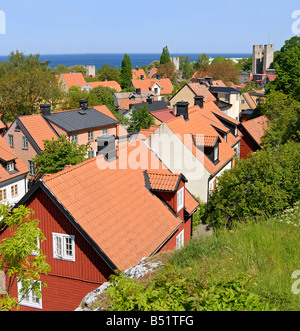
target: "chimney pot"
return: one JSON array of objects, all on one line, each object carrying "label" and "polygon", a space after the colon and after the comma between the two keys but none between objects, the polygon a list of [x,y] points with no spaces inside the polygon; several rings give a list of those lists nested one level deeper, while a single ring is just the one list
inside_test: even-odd
[{"label": "chimney pot", "polygon": [[82,110],[87,110],[88,108],[88,100],[84,99],[82,99],[79,101],[79,105]]},{"label": "chimney pot", "polygon": [[204,96],[200,95],[198,95],[194,97],[195,102],[194,105],[197,106],[197,105],[201,108],[203,108],[204,104]]},{"label": "chimney pot", "polygon": [[189,103],[184,101],[181,101],[176,103],[176,116],[182,116],[185,121],[187,121],[189,120],[188,113],[188,109]]},{"label": "chimney pot", "polygon": [[50,116],[51,114],[51,105],[49,104],[41,104],[40,107],[41,114],[44,116]]}]

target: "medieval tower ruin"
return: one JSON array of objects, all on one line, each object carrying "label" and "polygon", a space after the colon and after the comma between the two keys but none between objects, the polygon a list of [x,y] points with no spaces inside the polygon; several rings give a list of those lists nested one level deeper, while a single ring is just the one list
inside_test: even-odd
[{"label": "medieval tower ruin", "polygon": [[261,74],[264,72],[266,72],[271,69],[271,65],[274,60],[274,45],[272,44],[268,44],[264,46],[262,45],[254,45],[253,48],[253,56],[252,73],[255,74]]}]

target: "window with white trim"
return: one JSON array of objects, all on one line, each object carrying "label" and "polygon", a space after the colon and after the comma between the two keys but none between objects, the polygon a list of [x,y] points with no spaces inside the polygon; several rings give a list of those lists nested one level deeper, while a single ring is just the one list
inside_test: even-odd
[{"label": "window with white trim", "polygon": [[180,189],[177,193],[177,212],[179,212],[184,206],[184,188]]},{"label": "window with white trim", "polygon": [[14,198],[12,197],[17,197],[19,195],[18,192],[18,184],[14,184],[16,185],[12,185],[11,188],[11,197]]},{"label": "window with white trim", "polygon": [[214,149],[214,162],[218,161],[219,157],[219,144],[217,144]]},{"label": "window with white trim", "polygon": [[78,144],[78,134],[72,134],[72,142],[74,142]]},{"label": "window with white trim", "polygon": [[22,139],[22,149],[24,150],[28,150],[28,138],[23,136]]},{"label": "window with white trim", "polygon": [[[18,300],[20,305],[26,306],[34,308],[42,309],[42,298],[37,295],[34,290],[30,289],[26,290],[26,292],[22,291],[22,286],[21,282],[18,282]],[[38,282],[40,287],[40,292],[41,290],[41,282]]]},{"label": "window with white trim", "polygon": [[56,259],[71,261],[75,262],[75,236],[69,235],[65,235],[61,234],[53,233],[53,257]]},{"label": "window with white trim", "polygon": [[15,170],[15,162],[13,161],[11,161],[7,163],[7,171],[10,172]]},{"label": "window with white trim", "polygon": [[0,202],[3,202],[7,200],[7,193],[6,189],[2,189],[1,191],[0,189]]},{"label": "window with white trim", "polygon": [[88,131],[88,140],[89,142],[93,142],[94,140],[94,131],[92,130],[93,131]]},{"label": "window with white trim", "polygon": [[182,231],[176,238],[176,249],[180,249],[184,247],[184,230],[182,230]]}]

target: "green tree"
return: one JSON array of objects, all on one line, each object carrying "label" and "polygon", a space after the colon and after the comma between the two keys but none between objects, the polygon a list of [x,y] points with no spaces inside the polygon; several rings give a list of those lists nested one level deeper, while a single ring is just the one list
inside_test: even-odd
[{"label": "green tree", "polygon": [[36,156],[33,160],[36,166],[37,172],[40,174],[54,174],[62,170],[67,165],[75,165],[80,163],[86,160],[87,153],[90,148],[90,144],[80,145],[75,142],[71,141],[69,137],[62,135],[59,139],[45,140],[44,143],[44,149],[41,154]]},{"label": "green tree", "polygon": [[290,95],[297,100],[300,101],[300,37],[295,36],[285,42],[285,45],[281,48],[280,52],[276,54],[276,58],[274,60],[273,65],[277,73],[277,77],[275,81],[271,82],[269,88],[267,92],[274,89]]},{"label": "green tree", "polygon": [[205,219],[207,223],[214,227],[229,226],[233,223],[247,220],[257,216],[262,217],[270,214],[272,215],[294,205],[300,198],[300,169],[299,165],[300,153],[299,144],[290,140],[284,145],[264,149],[252,154],[249,159],[238,162],[235,167],[227,171],[219,178],[219,182],[214,193],[210,198],[207,204],[207,213]]},{"label": "green tree", "polygon": [[140,107],[137,109],[134,108],[131,113],[129,123],[130,121],[129,131],[139,131],[142,129],[148,129],[150,126],[155,124],[155,122],[153,116],[149,113],[147,105],[142,107]]},{"label": "green tree", "polygon": [[220,63],[221,62],[226,61],[226,58],[222,57],[223,56],[219,56],[215,58],[214,58],[211,63],[214,64]]},{"label": "green tree", "polygon": [[117,66],[111,67],[106,62],[98,72],[98,79],[101,81],[106,81],[104,80],[111,81],[115,81],[119,83],[120,85],[121,81],[121,76],[119,68]]},{"label": "green tree", "polygon": [[281,92],[273,91],[267,97],[266,103],[261,104],[259,107],[259,113],[265,115],[269,119],[270,123],[269,128],[262,139],[263,143],[271,146],[275,146],[286,143],[287,141],[292,140],[299,142],[300,140],[300,102],[292,98],[292,97]]},{"label": "green tree", "polygon": [[87,69],[82,65],[75,65],[70,67],[69,68],[69,72],[74,71],[77,73],[82,73],[83,76],[86,76],[87,72]]},{"label": "green tree", "polygon": [[112,111],[114,111],[116,107],[115,102],[114,96],[113,96],[117,91],[108,87],[100,86],[98,86],[90,91],[89,96],[90,94],[90,98],[93,94],[97,99],[97,105],[105,105]]},{"label": "green tree", "polygon": [[132,78],[133,78],[132,71],[132,64],[129,55],[125,54],[122,62],[121,73],[121,85],[122,89],[127,88],[130,86]]},{"label": "green tree", "polygon": [[163,49],[160,60],[160,64],[162,65],[167,63],[170,62],[171,62],[169,51],[167,46],[166,45]]},{"label": "green tree", "polygon": [[49,103],[54,107],[57,105],[62,95],[57,82],[53,73],[49,71],[36,67],[29,70],[11,71],[2,76],[0,80],[0,110],[2,114],[2,119],[6,122],[14,121],[16,117],[19,113],[23,113],[27,115],[38,113],[40,103]]},{"label": "green tree", "polygon": [[191,64],[189,56],[181,56],[180,59],[180,67],[179,69],[183,71],[182,77],[187,80],[190,80],[194,73],[194,69],[192,64]]},{"label": "green tree", "polygon": [[[46,262],[46,257],[37,245],[37,241],[42,242],[46,239],[41,230],[38,228],[39,220],[33,219],[33,211],[23,206],[10,210],[8,205],[0,204],[0,214],[1,218],[0,225],[0,229],[7,229],[7,231],[11,231],[12,235],[0,242],[0,271],[4,272],[6,276],[7,282],[6,294],[0,294],[0,311],[6,311],[19,308],[18,299],[11,296],[11,291],[17,280],[21,287],[21,292],[25,295],[30,291],[34,291],[35,295],[41,297],[40,284],[40,274],[46,274],[50,271],[50,267]],[[46,284],[42,282],[41,286],[45,288]]]},{"label": "green tree", "polygon": [[196,63],[195,64],[195,69],[198,70],[201,68],[204,69],[210,64],[210,58],[206,55],[208,54],[204,53],[199,55]]},{"label": "green tree", "polygon": [[89,107],[96,106],[100,104],[99,102],[100,102],[95,94],[87,92],[88,91],[83,91],[77,86],[71,86],[62,103],[61,104],[61,110],[78,109],[79,107],[79,101],[83,99],[84,99],[88,100],[88,103]]}]

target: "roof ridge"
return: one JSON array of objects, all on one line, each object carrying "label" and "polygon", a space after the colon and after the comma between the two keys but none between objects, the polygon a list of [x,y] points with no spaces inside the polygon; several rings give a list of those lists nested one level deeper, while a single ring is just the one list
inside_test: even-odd
[{"label": "roof ridge", "polygon": [[[97,154],[97,157],[95,157],[91,159],[86,160],[76,165],[66,165],[64,169],[59,172],[55,174],[45,174],[45,175],[42,179],[44,183],[45,183],[66,174],[67,173],[73,171],[90,163],[95,160],[98,156]],[[46,178],[47,177],[49,178]]]}]

